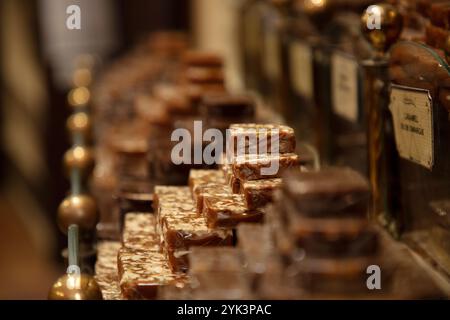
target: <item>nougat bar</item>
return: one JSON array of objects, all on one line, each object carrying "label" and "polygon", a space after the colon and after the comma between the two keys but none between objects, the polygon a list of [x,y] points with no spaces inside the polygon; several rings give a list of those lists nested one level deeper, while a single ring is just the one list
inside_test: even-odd
[{"label": "nougat bar", "polygon": [[238,194],[241,190],[241,181],[234,176],[231,164],[224,163],[222,166],[222,170],[224,174],[226,183],[231,189],[232,193]]},{"label": "nougat bar", "polygon": [[204,194],[225,195],[225,196],[231,194],[231,187],[225,184],[209,183],[197,187],[194,192],[193,195],[194,201],[198,215],[201,215],[203,211],[203,204]]},{"label": "nougat bar", "polygon": [[330,217],[334,216],[341,217],[347,216],[364,217],[366,216],[369,197],[369,188],[367,180],[357,172],[349,168],[326,168],[319,172],[288,172],[284,177],[283,192],[289,203],[293,203],[297,214],[313,217]]},{"label": "nougat bar", "polygon": [[126,299],[156,299],[159,288],[167,286],[172,286],[182,288],[186,283],[186,278],[182,275],[172,273],[169,267],[168,262],[164,254],[158,252],[150,251],[135,250],[126,248],[121,248],[118,254],[118,268],[120,280],[120,286],[122,294]]},{"label": "nougat bar", "polygon": [[156,219],[153,214],[143,213],[129,213],[125,215],[125,224],[123,233],[122,238],[122,246],[126,248],[140,250],[159,251],[159,238],[156,231]]},{"label": "nougat bar", "polygon": [[281,177],[283,172],[288,169],[300,168],[299,156],[292,153],[286,154],[257,155],[237,156],[232,165],[234,176],[242,181],[277,178]]},{"label": "nougat bar", "polygon": [[191,170],[189,176],[189,186],[193,194],[195,190],[198,186],[209,183],[224,183],[225,181],[224,175],[222,171],[218,170]]},{"label": "nougat bar", "polygon": [[203,195],[202,197],[203,192],[202,190],[206,188],[211,189],[211,186],[207,187],[206,185],[213,185],[220,186],[218,190],[220,193],[226,192],[225,180],[224,173],[220,170],[191,170],[189,177],[189,186],[191,190],[193,198],[197,208],[197,212],[202,213]]},{"label": "nougat bar", "polygon": [[189,188],[190,187],[168,186],[155,186],[153,197],[153,201],[154,211],[158,217],[158,210],[160,201],[169,202],[176,202],[181,200],[179,199],[187,200],[192,197]]},{"label": "nougat bar", "polygon": [[180,204],[179,206],[167,207],[161,206],[162,225],[161,229],[163,235],[166,252],[168,256],[171,270],[175,272],[187,271],[188,267],[188,262],[187,255],[191,246],[223,246],[232,245],[233,235],[231,230],[213,230],[207,227],[204,217],[199,217],[193,206],[188,206]]},{"label": "nougat bar", "polygon": [[98,243],[97,248],[97,260],[95,266],[95,279],[101,291],[104,300],[123,300],[119,285],[117,262],[117,255],[122,243],[115,241],[103,241]]},{"label": "nougat bar", "polygon": [[[229,129],[228,144],[234,146],[233,150],[238,154],[254,154],[254,150],[257,146],[257,154],[271,153],[272,143],[278,142],[278,148],[274,153],[291,153],[295,152],[296,146],[296,140],[294,130],[288,126],[269,124],[232,124]],[[265,135],[266,139],[263,138]]]},{"label": "nougat bar", "polygon": [[280,189],[282,184],[282,178],[276,178],[274,179],[270,179],[256,180],[248,181],[244,182],[242,189],[245,199],[245,203],[248,209],[256,209],[261,208],[273,201],[274,193],[275,191]]},{"label": "nougat bar", "polygon": [[248,210],[245,205],[244,196],[239,194],[233,194],[226,196],[221,195],[219,196],[207,194],[204,194],[203,214],[207,222],[208,227],[213,228],[232,228],[243,222],[261,222],[263,219],[263,213],[259,210]]}]

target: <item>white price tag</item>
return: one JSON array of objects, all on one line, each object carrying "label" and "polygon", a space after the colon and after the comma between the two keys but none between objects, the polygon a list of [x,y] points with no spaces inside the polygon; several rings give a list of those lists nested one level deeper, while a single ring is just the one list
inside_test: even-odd
[{"label": "white price tag", "polygon": [[332,103],[334,112],[340,116],[352,122],[357,122],[359,114],[358,101],[358,64],[356,60],[348,56],[338,53],[334,53],[331,59]]},{"label": "white price tag", "polygon": [[392,114],[394,127],[396,144],[399,155],[403,158],[418,164],[426,168],[431,170],[434,164],[434,142],[433,119],[432,99],[429,90],[392,85],[390,97],[390,110]]},{"label": "white price tag", "polygon": [[308,45],[301,42],[296,41],[291,44],[289,49],[290,69],[291,81],[293,85],[293,88],[297,94],[301,95],[307,98],[312,99],[314,90],[313,75],[313,53],[312,48]]}]

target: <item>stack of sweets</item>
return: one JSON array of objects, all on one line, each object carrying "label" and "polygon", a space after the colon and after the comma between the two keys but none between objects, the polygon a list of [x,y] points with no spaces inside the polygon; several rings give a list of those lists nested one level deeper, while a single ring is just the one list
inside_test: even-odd
[{"label": "stack of sweets", "polygon": [[190,190],[185,187],[162,187],[158,186],[155,190],[155,202],[158,204],[157,215],[158,228],[163,251],[168,258],[170,267],[173,272],[184,272],[188,270],[189,264],[188,256],[190,252],[191,247],[200,246],[230,246],[233,242],[233,235],[231,230],[223,230],[208,227],[204,218],[198,214]]},{"label": "stack of sweets", "polygon": [[369,266],[374,264],[378,265],[378,258],[379,240],[377,231],[370,226],[367,220],[367,211],[369,196],[368,182],[361,175],[349,168],[329,168],[318,172],[290,172],[286,176],[282,191],[281,199],[273,209],[277,211],[271,214],[280,216],[275,232],[279,234],[277,245],[283,247],[279,250],[287,253],[284,245],[286,238],[281,235],[286,233],[291,243],[290,248],[291,262],[296,270],[298,285],[311,294],[364,294],[368,292],[366,271]]},{"label": "stack of sweets", "polygon": [[233,193],[240,194],[244,196],[246,207],[250,210],[255,210],[263,207],[267,204],[273,201],[273,197],[274,191],[280,188],[282,182],[281,175],[286,169],[299,168],[300,164],[299,156],[295,154],[296,142],[293,128],[281,125],[261,124],[234,124],[230,126],[227,147],[233,151],[231,156],[229,151],[222,167],[226,179],[231,188]]},{"label": "stack of sweets", "polygon": [[95,266],[95,279],[99,286],[104,300],[122,300],[122,296],[119,284],[117,261],[117,255],[121,246],[120,242],[109,241],[98,242],[97,249],[97,260]]},{"label": "stack of sweets", "polygon": [[182,275],[172,273],[169,266],[166,256],[160,252],[159,238],[156,232],[156,223],[155,218],[152,214],[134,213],[128,213],[125,218],[125,223],[123,233],[123,240],[122,246],[118,253],[117,259],[119,280],[120,287],[122,295],[125,299],[156,299],[158,292],[162,287],[171,286],[178,288],[183,288],[186,283],[186,278]]}]

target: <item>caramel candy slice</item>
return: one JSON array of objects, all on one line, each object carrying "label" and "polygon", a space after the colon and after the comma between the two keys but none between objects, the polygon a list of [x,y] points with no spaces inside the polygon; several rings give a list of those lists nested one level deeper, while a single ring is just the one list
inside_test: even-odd
[{"label": "caramel candy slice", "polygon": [[160,250],[159,243],[159,238],[156,231],[156,219],[153,214],[143,213],[129,213],[125,215],[125,222],[123,234],[122,239],[122,246],[126,248],[137,250],[158,251]]},{"label": "caramel candy slice", "polygon": [[117,262],[117,255],[121,245],[120,242],[112,241],[104,241],[97,244],[97,260],[95,266],[95,279],[100,288],[104,300],[121,300],[123,299],[119,285]]},{"label": "caramel candy slice", "polygon": [[157,252],[137,250],[122,248],[118,254],[118,265],[121,291],[123,296],[128,299],[154,299],[157,297],[158,289],[165,286],[173,286],[181,288],[185,286],[186,280],[185,276],[172,273],[169,267],[168,262],[164,254]]},{"label": "caramel candy slice", "polygon": [[190,198],[190,191],[188,187],[170,186],[155,186],[153,197],[153,201],[154,211],[157,215],[160,201],[168,202],[172,202],[177,201],[181,198],[186,199],[186,200]]},{"label": "caramel candy slice", "polygon": [[231,189],[232,193],[236,194],[240,193],[241,189],[241,181],[234,176],[232,168],[232,165],[225,163],[222,166],[222,170],[224,174],[226,183]]},{"label": "caramel candy slice", "polygon": [[[255,149],[258,154],[272,153],[271,150],[272,143],[276,141],[279,146],[275,153],[291,153],[295,152],[296,144],[295,132],[292,128],[283,125],[265,124],[256,124],[231,124],[229,129],[228,144],[234,146],[233,150],[239,155],[251,154],[255,154]],[[264,135],[267,139],[263,139]]]},{"label": "caramel candy slice", "polygon": [[206,194],[219,196],[222,195],[226,196],[231,194],[231,190],[229,186],[225,184],[209,183],[204,185],[198,186],[195,190],[193,195],[196,208],[197,214],[200,215],[202,214],[203,210],[204,195]]},{"label": "caramel candy slice", "polygon": [[204,217],[199,217],[193,206],[180,203],[176,206],[167,206],[161,205],[161,225],[162,234],[164,239],[165,249],[169,259],[171,270],[175,272],[187,271],[188,265],[188,255],[190,247],[195,246],[223,246],[232,245],[233,234],[231,230],[213,230],[207,227]]},{"label": "caramel candy slice", "polygon": [[232,228],[243,222],[261,222],[263,219],[263,213],[258,210],[249,210],[246,208],[243,195],[237,194],[232,194],[227,196],[219,195],[204,194],[203,214],[210,228]]},{"label": "caramel candy slice", "polygon": [[369,188],[367,180],[357,172],[349,168],[328,168],[318,172],[287,172],[284,178],[283,189],[284,195],[294,204],[295,210],[298,214],[313,217],[331,217],[335,216],[340,217],[349,216],[362,217],[366,216],[369,197]]},{"label": "caramel candy slice", "polygon": [[225,183],[225,179],[223,174],[224,173],[219,170],[191,170],[189,176],[189,186],[192,193],[194,194],[197,187],[208,183]]},{"label": "caramel candy slice", "polygon": [[234,177],[243,181],[264,179],[279,178],[285,170],[292,168],[300,168],[299,156],[295,154],[290,153],[286,154],[276,154],[237,156],[232,165]]},{"label": "caramel candy slice", "polygon": [[252,210],[261,208],[265,206],[269,203],[273,201],[274,193],[275,191],[280,189],[282,184],[282,179],[278,178],[273,179],[268,179],[248,181],[244,183],[242,188],[245,199],[245,203],[248,209]]}]

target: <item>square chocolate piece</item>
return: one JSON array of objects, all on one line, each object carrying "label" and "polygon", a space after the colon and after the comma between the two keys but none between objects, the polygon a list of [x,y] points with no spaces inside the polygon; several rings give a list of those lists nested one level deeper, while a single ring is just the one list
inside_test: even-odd
[{"label": "square chocolate piece", "polygon": [[290,172],[285,175],[283,186],[283,193],[291,203],[292,202],[298,214],[314,217],[330,217],[334,216],[343,217],[348,216],[365,217],[367,213],[369,197],[369,186],[367,180],[357,172],[349,168],[329,168],[316,172]]}]

